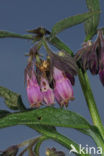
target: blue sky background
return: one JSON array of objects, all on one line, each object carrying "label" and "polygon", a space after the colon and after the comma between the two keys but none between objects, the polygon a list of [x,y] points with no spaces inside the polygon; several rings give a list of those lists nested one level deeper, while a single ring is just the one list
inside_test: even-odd
[{"label": "blue sky background", "polygon": [[[50,30],[55,23],[63,18],[77,14],[86,12],[87,8],[85,4],[85,0],[55,0],[51,1],[47,0],[41,1],[43,0],[8,0],[10,1],[4,0],[0,0],[0,30],[7,30],[13,32],[24,34],[26,30],[32,29],[41,26],[45,27]],[[8,38],[10,39],[0,39],[0,85],[8,88],[16,92],[21,94],[24,102],[27,107],[29,107],[29,103],[28,103],[25,89],[24,84],[24,69],[27,63],[27,59],[23,54],[27,53],[32,45],[32,42],[28,40],[18,39],[14,39]],[[15,126],[17,127],[12,127],[0,130],[0,150],[2,150],[13,144],[17,144],[27,139],[34,137],[38,135],[38,133],[24,126]],[[75,26],[59,34],[59,37],[75,52],[80,48],[85,36],[83,24],[79,24],[81,25]],[[68,109],[78,113],[85,117],[91,124],[92,122],[84,98],[79,82],[76,76],[76,83],[74,87],[74,91],[75,101],[70,102]],[[104,123],[104,89],[101,84],[99,80],[98,76],[93,76],[88,72],[92,88],[103,123]],[[72,129],[64,128],[57,128],[61,133],[70,138],[74,140],[79,144],[83,144],[84,147],[87,143],[90,146],[95,146],[91,138],[84,135]],[[45,151],[46,147],[50,147],[54,146],[60,150],[64,150],[67,156],[69,155],[69,151],[53,141],[49,140],[44,142],[41,148],[41,156],[43,156]],[[100,0],[102,12],[99,27],[104,26],[104,1]],[[3,99],[0,98],[0,109],[8,109],[4,104]]]}]

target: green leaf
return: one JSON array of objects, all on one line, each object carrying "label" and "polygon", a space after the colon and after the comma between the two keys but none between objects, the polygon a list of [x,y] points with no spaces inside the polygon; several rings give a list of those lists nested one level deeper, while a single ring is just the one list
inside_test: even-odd
[{"label": "green leaf", "polygon": [[41,144],[46,140],[49,138],[45,136],[41,136],[39,139],[39,140],[35,146],[34,151],[35,155],[38,156],[39,156],[39,152]]},{"label": "green leaf", "polygon": [[[90,137],[91,136],[92,137],[98,147],[102,147],[103,151],[104,152],[104,140],[101,135],[99,129],[95,126],[90,126],[90,129],[88,130],[87,131]],[[103,152],[103,156],[104,154]]]},{"label": "green leaf", "polygon": [[[55,134],[54,136],[54,133],[58,135],[55,128],[52,126],[67,127],[73,128],[77,129],[85,134],[89,135],[94,139],[97,144],[98,145],[102,146],[104,141],[97,128],[91,126],[84,118],[77,114],[68,110],[54,108],[50,107],[48,107],[44,108],[35,110],[31,110],[23,112],[13,113],[9,114],[6,116],[0,119],[0,128],[4,128],[9,126],[22,125],[26,125],[34,129],[40,133],[52,138],[52,133],[55,140],[60,142],[59,140],[63,138],[57,138]],[[63,144],[68,148],[68,145],[65,145],[65,143],[63,143],[63,140],[61,140],[61,144]],[[66,137],[65,139],[67,139]],[[72,144],[71,142],[70,144]],[[77,149],[78,151],[78,148]]]},{"label": "green leaf", "polygon": [[63,136],[56,132],[56,129],[52,126],[69,127],[74,128],[79,130],[85,134],[89,135],[94,138],[95,138],[96,134],[98,135],[96,138],[98,144],[102,145],[102,138],[100,134],[100,133],[92,131],[92,127],[89,124],[84,118],[79,115],[68,110],[67,110],[48,107],[44,108],[35,110],[30,110],[25,112],[13,113],[8,115],[0,120],[0,128],[3,128],[8,126],[12,126],[20,124],[26,125],[34,129],[40,133],[46,136],[55,140],[63,145],[69,149],[72,147],[68,146],[72,144],[76,147],[77,151],[79,149],[77,144],[74,143],[69,139]]},{"label": "green leaf", "polygon": [[61,32],[66,29],[78,24],[82,23],[86,20],[92,16],[96,14],[98,14],[98,12],[89,12],[85,13],[73,16],[66,18],[65,19],[60,21],[53,26],[52,31],[52,37],[59,33],[60,32]]},{"label": "green leaf", "polygon": [[89,129],[89,123],[81,116],[76,113],[72,112],[68,110],[54,108],[48,107],[45,108],[34,110],[24,112],[14,113],[7,116],[1,119],[0,120],[0,128],[2,128],[10,126],[18,125],[18,124],[22,125],[27,124],[27,125],[32,124],[38,124],[50,126],[51,126],[68,127],[80,129],[83,128]]},{"label": "green leaf", "polygon": [[[70,150],[73,148],[71,146],[72,144],[79,153],[79,145],[75,143],[75,142],[70,139],[59,133],[54,129],[53,130],[50,126],[46,127],[48,126],[38,125],[27,125],[30,127],[33,129],[34,129],[38,132],[48,137],[49,138],[54,140],[65,147]],[[89,154],[85,154],[81,153],[83,154],[74,153],[78,156],[91,156]]]},{"label": "green leaf", "polygon": [[90,129],[81,129],[80,131],[85,134],[91,136],[92,138],[95,142],[97,146],[98,147],[102,147],[103,152],[102,156],[104,156],[104,139],[103,139],[99,130],[96,126],[91,126],[90,124]]},{"label": "green leaf", "polygon": [[55,37],[51,39],[49,38],[51,37],[48,37],[46,38],[48,42],[60,50],[63,50],[67,52],[71,55],[73,55],[73,53],[71,49],[62,42],[59,38]]},{"label": "green leaf", "polygon": [[92,12],[97,11],[99,11],[99,14],[96,14],[91,17],[91,18],[86,21],[84,26],[85,28],[86,37],[87,36],[89,36],[89,38],[93,37],[94,34],[95,36],[97,29],[97,27],[99,23],[100,15],[100,4],[99,0],[86,0],[86,4],[88,8],[88,10]]},{"label": "green leaf", "polygon": [[[97,140],[98,144],[102,145],[103,143],[101,142],[104,142],[100,134],[100,131],[98,134],[98,130],[96,133],[94,130],[93,131],[91,125],[81,116],[75,113],[68,110],[54,108],[50,107],[47,107],[45,108],[35,110],[31,110],[23,112],[14,113],[10,114],[5,117],[0,119],[0,128],[4,128],[9,126],[22,125],[26,125],[32,128],[34,127],[34,129],[43,134],[45,133],[46,135],[46,130],[54,132],[56,132],[55,128],[52,126],[59,127],[67,127],[74,128],[79,130],[85,134],[90,135],[94,140],[96,136],[96,140],[95,141]],[[41,131],[42,129],[42,133]],[[97,134],[97,137],[96,135]]]},{"label": "green leaf", "polygon": [[37,36],[35,36],[28,34],[23,35],[19,34],[6,31],[1,30],[0,33],[0,38],[10,38],[8,37],[13,38],[29,39],[31,40],[38,41],[39,39],[39,37]]},{"label": "green leaf", "polygon": [[26,109],[23,103],[20,95],[16,93],[15,93],[12,91],[8,89],[1,86],[0,87],[0,96],[4,98],[5,99],[5,103],[10,109],[17,110],[25,110]]}]

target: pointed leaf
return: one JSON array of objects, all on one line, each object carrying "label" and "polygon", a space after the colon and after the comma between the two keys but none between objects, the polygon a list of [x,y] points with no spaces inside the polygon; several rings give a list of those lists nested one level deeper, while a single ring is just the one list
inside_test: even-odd
[{"label": "pointed leaf", "polygon": [[59,38],[55,37],[51,39],[49,38],[51,37],[47,37],[47,41],[54,46],[60,50],[63,50],[67,52],[71,55],[73,55],[72,50],[62,42]]},{"label": "pointed leaf", "polygon": [[[75,143],[75,142],[61,134],[56,131],[55,127],[51,126],[40,125],[38,124],[39,125],[35,124],[37,125],[33,124],[31,125],[32,124],[27,125],[25,125],[31,128],[44,135],[42,139],[42,140],[40,140],[41,142],[43,140],[46,139],[50,139],[50,138],[54,140],[59,143],[65,147],[70,150],[72,149],[71,146],[72,144],[74,146],[77,151],[79,151],[79,145]],[[81,156],[85,156],[85,154],[82,153],[82,154],[75,153],[76,155]],[[7,114],[3,115],[6,116],[6,115]],[[86,155],[88,156],[89,156],[91,155]]]},{"label": "pointed leaf", "polygon": [[[69,138],[68,138],[63,135],[59,133],[55,130],[53,129],[49,126],[45,127],[47,126],[39,125],[27,125],[30,127],[33,129],[34,129],[38,132],[48,137],[49,138],[53,139],[54,140],[65,147],[70,150],[72,149],[72,148],[71,144],[72,145],[75,147],[76,151],[80,152],[79,151],[79,145],[74,142],[74,141]],[[82,154],[74,153],[78,156],[85,156],[85,154],[81,153]],[[86,156],[91,156],[88,154],[86,154]]]},{"label": "pointed leaf", "polygon": [[[85,28],[85,32],[88,37],[88,34],[91,38],[94,34],[96,34],[98,23],[99,25],[100,13],[99,11],[99,14],[94,15],[89,19],[86,21],[84,26]],[[86,3],[89,11],[93,12],[94,11],[98,11],[96,10],[100,11],[100,3],[99,0],[86,0]]]},{"label": "pointed leaf", "polygon": [[[1,30],[0,33],[0,38],[6,38],[10,37],[13,38],[17,38],[28,39],[32,40],[35,39],[35,37],[32,36],[34,35],[27,34],[23,35],[19,34],[6,31]],[[36,38],[38,40],[40,38]]]},{"label": "pointed leaf", "polygon": [[[51,138],[53,137],[54,139],[60,143],[61,140],[61,142],[65,147],[70,148],[72,148],[68,146],[72,144],[72,141],[66,138],[62,139],[63,136],[60,138],[59,134],[56,131],[54,127],[50,127],[52,126],[67,127],[69,127],[77,129],[85,134],[89,135],[94,139],[97,144],[98,145],[102,146],[103,142],[104,142],[100,133],[97,128],[91,126],[84,118],[77,114],[68,110],[54,108],[48,107],[47,108],[37,109],[38,110],[33,110],[17,113],[13,113],[8,115],[1,119],[0,120],[0,128],[4,128],[4,127],[17,125],[19,124],[26,125],[34,129],[40,133],[45,135]],[[78,150],[78,146],[75,145],[76,149]],[[70,142],[69,145],[67,143],[69,142]],[[67,140],[67,142],[66,141],[65,140]],[[65,141],[66,143],[65,145]]]},{"label": "pointed leaf", "polygon": [[78,129],[84,128],[89,129],[89,124],[83,117],[76,113],[72,112],[68,110],[53,108],[48,107],[46,108],[45,108],[34,110],[24,112],[14,113],[7,116],[1,119],[0,120],[0,128],[11,126],[18,125],[18,124],[22,125],[27,124],[38,124],[50,126],[68,127],[75,128],[80,128]]},{"label": "pointed leaf", "polygon": [[104,154],[104,140],[100,133],[99,129],[95,126],[91,126],[90,124],[90,129],[81,129],[80,131],[85,134],[91,136],[92,138],[95,142],[97,146],[98,147],[102,147],[103,152]]},{"label": "pointed leaf", "polygon": [[4,98],[5,99],[5,103],[10,109],[17,110],[24,110],[25,108],[24,104],[23,103],[20,95],[16,93],[15,93],[12,91],[8,89],[1,86],[0,87],[0,96]]},{"label": "pointed leaf", "polygon": [[89,18],[95,14],[98,14],[98,12],[88,12],[86,13],[85,13],[73,16],[66,18],[65,19],[60,21],[53,26],[52,31],[52,37],[59,33],[60,32],[61,32],[66,29],[78,24],[82,23]]}]

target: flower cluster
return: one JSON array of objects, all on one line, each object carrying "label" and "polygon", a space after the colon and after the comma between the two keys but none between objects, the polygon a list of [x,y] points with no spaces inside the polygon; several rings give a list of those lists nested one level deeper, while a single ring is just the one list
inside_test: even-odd
[{"label": "flower cluster", "polygon": [[99,29],[97,38],[95,42],[87,41],[89,42],[84,43],[82,49],[79,50],[75,56],[76,61],[80,63],[81,66],[84,70],[88,70],[88,68],[93,75],[99,74],[99,75],[101,82],[103,85],[104,87],[104,41],[103,32],[100,30]]},{"label": "flower cluster", "polygon": [[[74,98],[72,86],[74,83],[74,76],[76,73],[76,65],[74,61],[73,59],[73,61],[75,65],[70,68],[69,67],[68,69],[68,64],[65,60],[64,66],[62,61],[61,63],[62,58],[60,57],[66,58],[63,56],[61,56],[54,53],[53,54],[52,52],[50,57],[49,55],[47,60],[42,60],[36,52],[34,52],[35,54],[31,56],[35,56],[35,59],[32,58],[30,62],[30,58],[29,57],[29,62],[25,70],[25,79],[27,83],[27,94],[29,102],[32,108],[33,107],[40,107],[43,103],[47,106],[53,105],[55,102],[55,100],[59,103],[61,107],[65,106],[67,107],[70,100],[73,100]],[[31,51],[35,49],[36,51],[36,48],[32,48]],[[70,70],[70,72],[69,73],[69,68]],[[68,60],[69,62],[71,61],[69,60]],[[72,62],[72,57],[71,60]]]}]

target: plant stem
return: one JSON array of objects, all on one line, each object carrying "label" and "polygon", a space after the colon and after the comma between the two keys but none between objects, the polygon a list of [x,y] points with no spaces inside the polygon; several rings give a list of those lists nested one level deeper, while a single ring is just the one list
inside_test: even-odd
[{"label": "plant stem", "polygon": [[35,146],[34,150],[34,154],[35,152],[36,156],[39,156],[39,153],[40,147],[43,142],[44,141],[48,139],[49,139],[49,138],[45,136],[41,136],[41,137]]},{"label": "plant stem", "polygon": [[41,125],[26,125],[29,127],[35,130],[40,133],[46,137],[48,137],[48,139],[53,139],[54,140],[65,147],[70,150],[72,149],[71,144],[74,145],[75,148],[78,153],[74,153],[78,156],[90,156],[90,154],[82,154],[84,153],[78,154],[80,153],[79,149],[79,145],[74,142],[70,139],[63,135],[59,133],[55,130],[52,130],[44,129],[44,126],[43,129]]},{"label": "plant stem", "polygon": [[26,140],[19,144],[18,145],[19,148],[29,145],[35,143],[33,144],[38,143],[36,142],[40,140],[39,139],[43,136],[39,136],[39,137],[27,140]]},{"label": "plant stem", "polygon": [[97,108],[96,103],[94,99],[92,91],[90,85],[88,77],[86,72],[83,73],[81,69],[79,69],[79,73],[78,74],[81,86],[86,100],[89,111],[94,125],[98,127],[100,131],[103,138],[104,140],[104,127],[103,127],[101,119]]},{"label": "plant stem", "polygon": [[[86,100],[89,111],[94,125],[98,127],[101,134],[104,140],[104,128],[99,114],[98,109],[96,105],[96,104],[93,94],[90,84],[87,73],[86,72],[82,72],[82,71],[80,68],[78,74],[80,82],[83,92],[84,95]],[[91,33],[90,35],[86,36],[85,41],[87,41],[91,39],[93,39],[91,38],[93,37]]]},{"label": "plant stem", "polygon": [[[83,73],[81,69],[79,69],[78,74],[78,75],[80,82],[83,92],[84,95],[87,103],[90,114],[94,125],[98,127],[100,131],[103,138],[104,140],[104,127],[103,127],[101,119],[97,108],[96,103],[94,99],[94,98],[90,85],[87,74],[86,72]],[[62,43],[61,45],[61,41],[58,39],[58,42],[57,39],[54,46],[57,47],[55,48],[66,50],[66,52],[71,53],[69,54],[73,56],[73,52],[69,49],[67,45],[63,44]],[[87,36],[86,37],[85,41],[87,41],[91,39],[92,39],[92,34]],[[59,45],[59,40],[60,41],[60,43]]]}]

